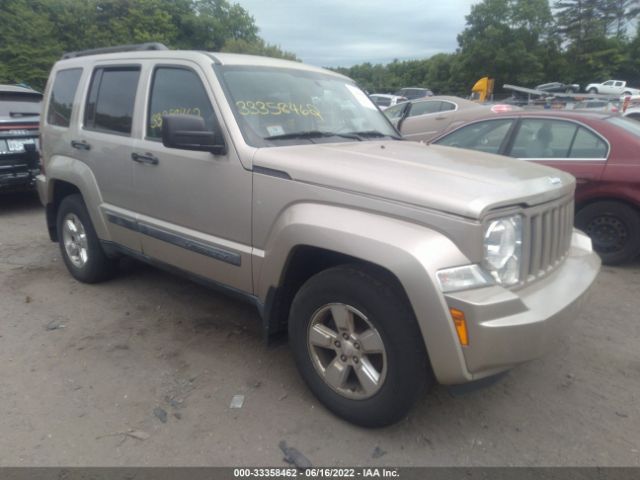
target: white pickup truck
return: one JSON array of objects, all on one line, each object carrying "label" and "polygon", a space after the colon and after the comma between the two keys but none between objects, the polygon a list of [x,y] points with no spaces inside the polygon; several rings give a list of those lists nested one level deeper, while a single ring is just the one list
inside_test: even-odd
[{"label": "white pickup truck", "polygon": [[609,80],[603,83],[590,83],[585,89],[586,92],[593,94],[628,95],[640,95],[640,90],[628,87],[626,81],[614,80]]}]

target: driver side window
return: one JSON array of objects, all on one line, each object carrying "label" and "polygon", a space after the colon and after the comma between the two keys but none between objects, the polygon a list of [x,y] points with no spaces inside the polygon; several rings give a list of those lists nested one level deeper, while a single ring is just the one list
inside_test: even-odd
[{"label": "driver side window", "polygon": [[212,131],[214,124],[214,113],[207,94],[197,74],[189,69],[175,67],[160,67],[155,70],[150,96],[146,135],[148,139],[157,140],[161,139],[162,125],[162,116],[175,114],[182,115],[195,115],[203,118],[207,127]]}]

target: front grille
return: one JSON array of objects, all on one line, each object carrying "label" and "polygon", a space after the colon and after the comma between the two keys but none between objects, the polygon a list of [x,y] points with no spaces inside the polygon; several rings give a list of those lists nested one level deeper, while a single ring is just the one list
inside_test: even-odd
[{"label": "front grille", "polygon": [[523,245],[523,265],[521,282],[527,283],[545,275],[561,263],[569,251],[573,227],[574,211],[574,201],[572,196],[558,200],[552,203],[533,208],[525,212],[525,241]]}]

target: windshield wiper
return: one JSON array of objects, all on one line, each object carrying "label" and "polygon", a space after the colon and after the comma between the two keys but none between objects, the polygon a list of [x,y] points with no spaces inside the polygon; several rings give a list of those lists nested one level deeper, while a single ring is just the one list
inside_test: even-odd
[{"label": "windshield wiper", "polygon": [[29,112],[10,112],[9,115],[13,118],[18,117],[37,116],[39,115],[39,113]]},{"label": "windshield wiper", "polygon": [[402,140],[402,138],[395,135],[387,134],[381,132],[376,130],[370,130],[366,131],[357,131],[349,132],[349,134],[367,138],[374,138],[389,137],[398,140]]},{"label": "windshield wiper", "polygon": [[334,136],[351,139],[359,141],[362,141],[362,138],[358,135],[354,133],[341,133],[326,131],[310,130],[312,131],[303,131],[271,136],[263,138],[266,140],[275,140],[298,139],[307,139],[327,137],[332,137]]}]

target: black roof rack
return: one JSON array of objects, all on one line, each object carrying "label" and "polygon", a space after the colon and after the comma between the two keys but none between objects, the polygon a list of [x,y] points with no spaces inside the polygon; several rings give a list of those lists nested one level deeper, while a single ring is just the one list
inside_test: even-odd
[{"label": "black roof rack", "polygon": [[66,59],[84,56],[112,53],[135,51],[162,50],[168,50],[168,47],[161,43],[157,42],[149,42],[140,44],[124,45],[84,50],[80,51],[64,53],[61,59]]}]

